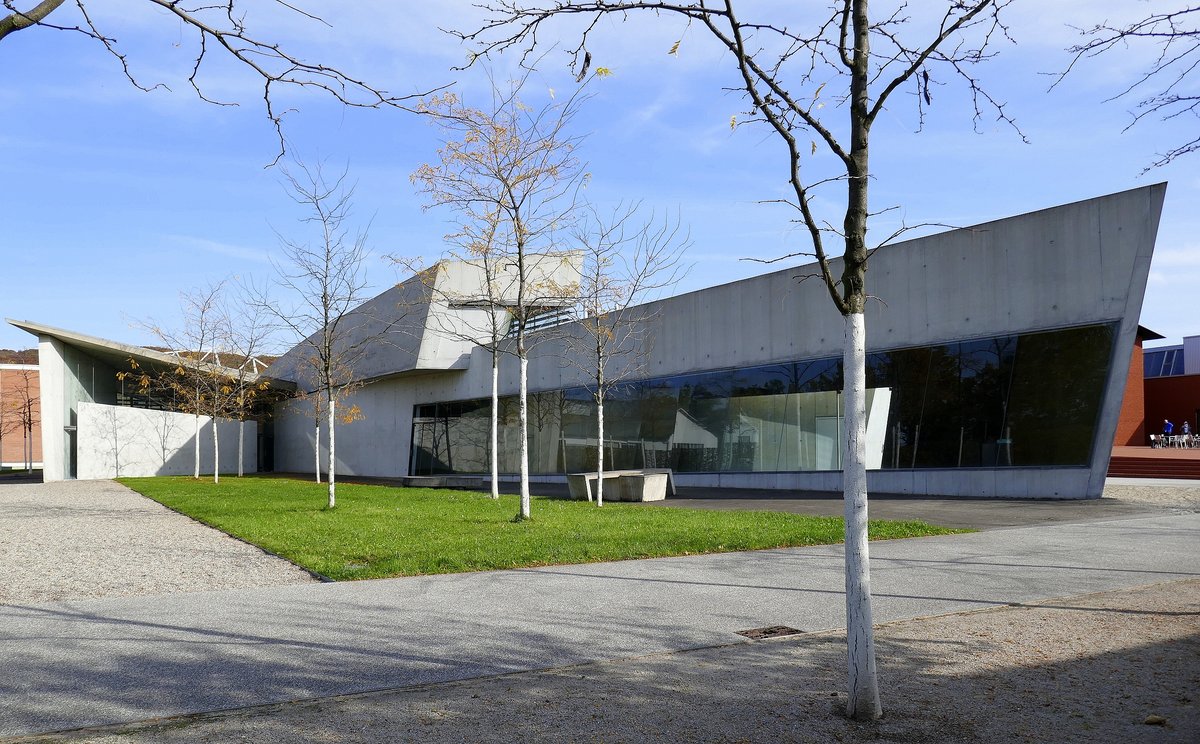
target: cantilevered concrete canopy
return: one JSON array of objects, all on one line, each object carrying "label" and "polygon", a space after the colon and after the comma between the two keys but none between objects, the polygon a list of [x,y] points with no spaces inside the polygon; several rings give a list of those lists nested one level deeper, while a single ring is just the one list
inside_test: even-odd
[{"label": "cantilevered concrete canopy", "polygon": [[41,338],[45,337],[53,338],[86,351],[93,356],[114,366],[128,366],[126,362],[131,359],[152,364],[169,365],[177,363],[175,358],[163,352],[122,343],[27,320],[5,319],[9,324]]},{"label": "cantilevered concrete canopy", "polygon": [[[490,337],[493,321],[506,330],[512,315],[504,308],[517,305],[516,269],[510,264],[493,267],[493,288],[489,294],[482,261],[442,261],[360,305],[342,319],[337,330],[335,351],[352,370],[356,383],[424,373],[460,371],[468,368],[473,350]],[[526,303],[544,309],[567,307],[575,304],[583,258],[579,251],[526,255]],[[300,389],[311,390],[317,387],[313,364],[314,350],[321,340],[317,332],[276,360],[266,371],[271,377],[295,382]]]}]

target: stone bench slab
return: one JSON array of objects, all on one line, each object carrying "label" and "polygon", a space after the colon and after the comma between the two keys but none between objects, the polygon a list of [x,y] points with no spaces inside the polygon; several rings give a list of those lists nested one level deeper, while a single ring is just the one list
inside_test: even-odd
[{"label": "stone bench slab", "polygon": [[[674,496],[674,484],[671,469],[645,469],[643,470],[623,470],[605,471],[603,475],[605,480],[604,497],[606,501],[623,501],[636,502],[665,500],[668,488]],[[594,500],[596,490],[597,474],[593,472],[568,474],[567,479],[571,498],[578,500]]]}]

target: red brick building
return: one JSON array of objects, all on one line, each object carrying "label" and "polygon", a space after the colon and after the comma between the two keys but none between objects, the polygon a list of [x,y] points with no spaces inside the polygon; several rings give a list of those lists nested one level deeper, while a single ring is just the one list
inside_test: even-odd
[{"label": "red brick building", "polygon": [[1122,409],[1113,445],[1145,446],[1149,444],[1149,435],[1163,432],[1163,420],[1170,420],[1174,425],[1174,433],[1180,433],[1183,422],[1188,422],[1192,433],[1200,433],[1200,336],[1185,337],[1183,344],[1143,349],[1142,342],[1164,338],[1153,331],[1140,327],[1133,352]]},{"label": "red brick building", "polygon": [[1132,354],[1121,411],[1114,440],[1114,446],[1146,446],[1149,442],[1146,427],[1145,383],[1144,372],[1145,368],[1143,342],[1162,339],[1163,336],[1142,326],[1139,326]]},{"label": "red brick building", "polygon": [[1174,433],[1180,433],[1183,422],[1189,422],[1192,434],[1200,430],[1200,374],[1185,375],[1145,379],[1145,412],[1147,433],[1161,433],[1164,420],[1170,420],[1174,425]]},{"label": "red brick building", "polygon": [[42,465],[42,442],[40,420],[40,385],[38,364],[0,363],[0,467],[20,468],[29,465],[36,468]]}]

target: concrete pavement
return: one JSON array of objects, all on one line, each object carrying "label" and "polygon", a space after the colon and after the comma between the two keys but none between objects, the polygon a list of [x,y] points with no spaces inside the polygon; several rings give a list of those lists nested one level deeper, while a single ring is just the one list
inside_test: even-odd
[{"label": "concrete pavement", "polygon": [[[0,607],[1,737],[468,678],[739,642],[735,631],[781,623],[811,632],[843,625],[841,546],[819,547],[456,575]],[[1166,514],[1149,517],[1007,529],[972,534],[871,543],[876,622],[1126,587],[1200,576],[1200,514]]]}]

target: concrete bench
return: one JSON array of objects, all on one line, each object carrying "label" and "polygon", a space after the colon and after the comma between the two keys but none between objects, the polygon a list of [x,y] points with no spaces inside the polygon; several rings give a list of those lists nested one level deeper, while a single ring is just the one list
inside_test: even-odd
[{"label": "concrete bench", "polygon": [[[671,496],[675,495],[673,476],[671,469],[606,470],[603,474],[605,483],[604,496],[605,501],[626,501],[635,502],[664,500],[669,489]],[[593,472],[569,474],[567,477],[571,498],[578,500],[595,500],[597,474]]]}]

